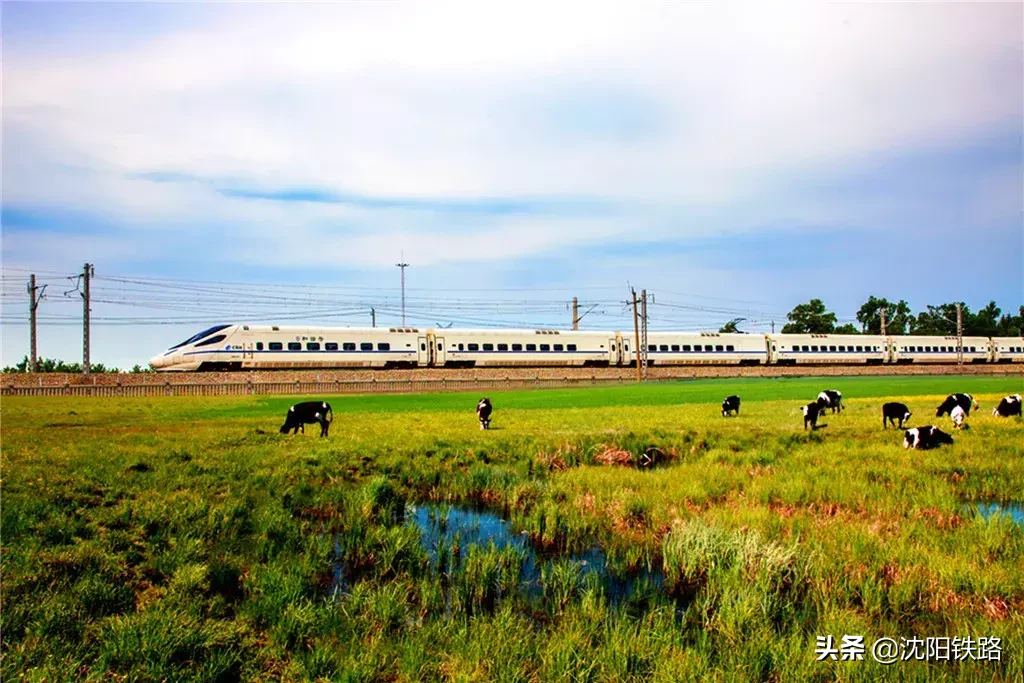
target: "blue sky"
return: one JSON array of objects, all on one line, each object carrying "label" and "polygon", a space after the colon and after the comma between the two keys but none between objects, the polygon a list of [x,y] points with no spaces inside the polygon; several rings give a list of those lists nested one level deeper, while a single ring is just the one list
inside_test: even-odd
[{"label": "blue sky", "polygon": [[[400,253],[408,263],[408,295],[418,297],[416,325],[436,324],[455,309],[430,300],[474,300],[545,301],[549,312],[494,306],[488,322],[566,324],[556,305],[576,296],[598,305],[583,327],[618,329],[632,324],[620,303],[630,283],[684,309],[652,309],[652,324],[689,329],[715,327],[731,317],[780,322],[794,305],[818,296],[845,320],[871,295],[908,299],[914,309],[962,298],[974,309],[993,299],[1007,311],[1024,303],[1024,7],[1014,3],[962,4],[866,3],[754,7],[642,3],[631,5],[525,3],[483,6],[479,3],[205,4],[3,3],[2,361],[11,364],[26,353],[24,275],[36,271],[53,279],[41,308],[67,323],[40,328],[41,354],[78,359],[80,344],[61,278],[94,262],[98,276],[251,283],[253,291],[273,291],[285,284],[361,288],[352,306],[376,305],[392,324]],[[94,327],[94,360],[128,366],[185,337],[196,324]],[[150,293],[139,291],[135,302],[94,306],[96,320],[161,314],[143,307]]]}]

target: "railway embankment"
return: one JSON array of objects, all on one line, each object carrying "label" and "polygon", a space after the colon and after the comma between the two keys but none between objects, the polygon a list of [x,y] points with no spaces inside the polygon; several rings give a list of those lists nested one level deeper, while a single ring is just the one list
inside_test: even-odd
[{"label": "railway embankment", "polygon": [[[90,375],[50,373],[0,374],[0,394],[7,396],[25,395],[137,396],[338,393],[382,393],[547,388],[628,383],[636,381],[636,368],[532,368],[486,368],[476,369],[432,368],[397,370],[279,370],[275,371],[114,374],[94,374]],[[1024,366],[1003,364],[951,365],[860,366],[836,365],[787,367],[769,366],[678,366],[649,368],[647,375],[649,381],[751,377],[958,375],[1024,376]]]}]

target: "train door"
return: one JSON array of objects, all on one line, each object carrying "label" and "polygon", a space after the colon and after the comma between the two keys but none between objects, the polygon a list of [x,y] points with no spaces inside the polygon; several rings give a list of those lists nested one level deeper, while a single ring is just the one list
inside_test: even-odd
[{"label": "train door", "polygon": [[431,347],[431,339],[427,336],[420,336],[417,340],[417,364],[422,367],[430,365]]},{"label": "train door", "polygon": [[443,337],[434,337],[434,349],[435,353],[434,360],[434,366],[439,367],[444,366],[446,361],[445,340]]},{"label": "train door", "polygon": [[608,353],[607,358],[609,365],[617,365],[619,360],[619,354],[621,353],[620,346],[616,338],[610,338],[607,343],[607,349]]}]

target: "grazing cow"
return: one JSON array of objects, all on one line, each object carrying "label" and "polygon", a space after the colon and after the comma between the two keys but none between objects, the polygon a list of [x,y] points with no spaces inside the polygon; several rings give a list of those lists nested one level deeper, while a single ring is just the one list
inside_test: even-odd
[{"label": "grazing cow", "polygon": [[730,413],[734,411],[738,417],[739,413],[740,407],[740,396],[733,395],[726,398],[722,403],[722,416],[727,417]]},{"label": "grazing cow", "polygon": [[889,402],[882,405],[883,427],[885,430],[890,422],[898,421],[898,428],[903,429],[904,424],[910,420],[911,413],[905,404],[896,402]]},{"label": "grazing cow", "polygon": [[960,430],[969,428],[965,423],[966,413],[961,406],[957,405],[951,412],[950,415],[955,429]]},{"label": "grazing cow", "polygon": [[842,397],[841,392],[834,390],[825,390],[819,394],[817,401],[819,408],[819,412],[823,413],[825,408],[831,408],[831,412],[834,413],[844,410],[841,401]]},{"label": "grazing cow", "polygon": [[279,429],[283,435],[294,429],[293,434],[297,434],[301,428],[304,434],[304,424],[320,423],[321,428],[321,438],[328,436],[329,427],[333,417],[332,409],[329,403],[321,401],[297,403],[289,408],[284,425]]},{"label": "grazing cow", "polygon": [[491,412],[493,408],[489,398],[485,397],[478,402],[476,410],[480,423],[481,430],[489,429]]},{"label": "grazing cow", "polygon": [[1018,416],[1022,416],[1022,398],[1020,394],[1015,394],[1004,397],[993,411],[993,416],[999,416],[1003,417]]},{"label": "grazing cow", "polygon": [[957,393],[949,395],[938,408],[936,412],[936,417],[942,417],[943,415],[950,414],[954,407],[959,406],[963,409],[968,417],[972,408],[978,409],[978,404],[970,394]]},{"label": "grazing cow", "polygon": [[949,435],[943,432],[934,426],[925,426],[923,427],[913,428],[905,431],[904,448],[912,448],[922,450],[933,448],[943,444],[953,444],[953,438]]},{"label": "grazing cow", "polygon": [[802,407],[802,411],[804,419],[804,429],[806,430],[809,424],[812,430],[817,429],[817,419],[822,410],[818,402],[813,402]]}]

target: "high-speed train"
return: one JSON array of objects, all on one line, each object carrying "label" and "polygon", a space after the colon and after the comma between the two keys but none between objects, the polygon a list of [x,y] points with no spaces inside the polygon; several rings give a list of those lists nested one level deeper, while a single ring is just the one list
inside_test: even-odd
[{"label": "high-speed train", "polygon": [[[637,361],[631,332],[492,329],[344,328],[220,324],[200,332],[150,360],[151,367],[160,371],[183,371],[336,368],[631,366]],[[646,342],[649,366],[714,365],[777,365],[954,363],[958,361],[957,337],[800,334],[757,334],[702,332],[649,332]],[[1024,337],[962,337],[962,357],[966,363],[1024,363]]]}]

